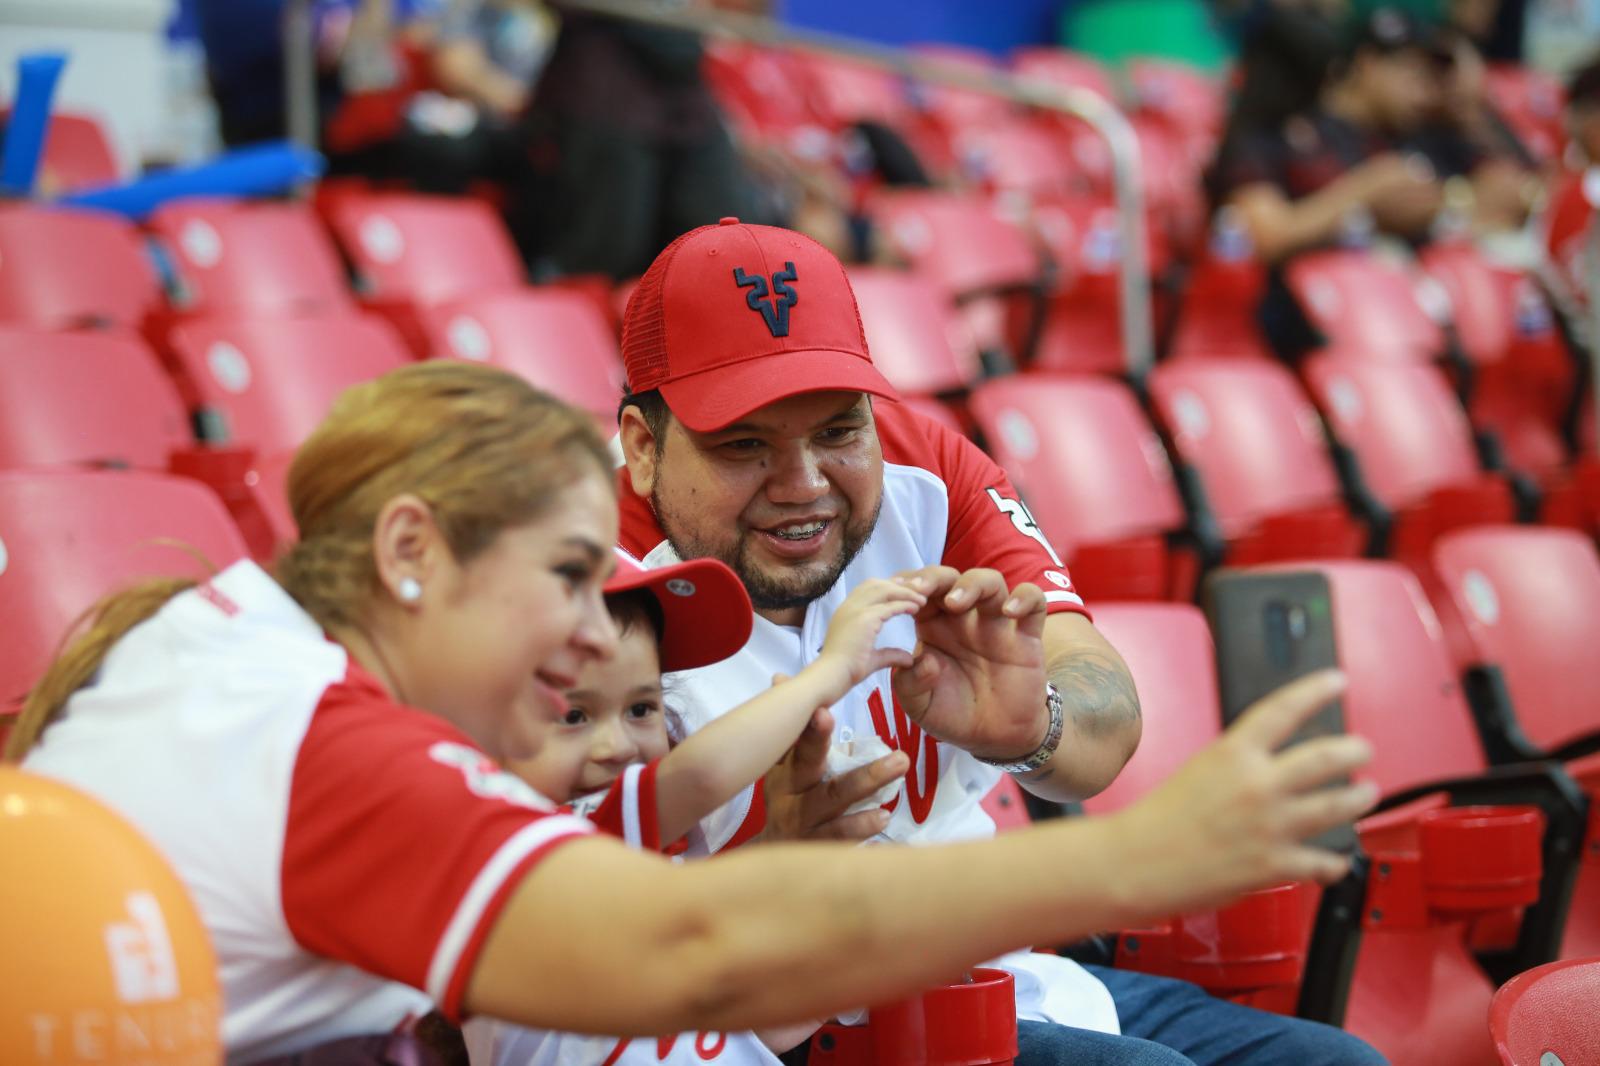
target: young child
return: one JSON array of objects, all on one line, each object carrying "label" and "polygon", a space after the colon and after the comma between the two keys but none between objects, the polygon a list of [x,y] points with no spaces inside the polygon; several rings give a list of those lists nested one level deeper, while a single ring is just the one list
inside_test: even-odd
[{"label": "young child", "polygon": [[[531,786],[557,802],[566,802],[606,830],[643,849],[672,851],[698,821],[760,778],[784,756],[814,716],[878,670],[910,665],[908,651],[874,646],[885,621],[921,608],[925,596],[893,580],[870,581],[856,590],[835,613],[820,657],[793,678],[775,678],[774,687],[674,745],[661,683],[661,673],[704,666],[735,653],[750,636],[753,612],[747,595],[734,573],[719,562],[704,559],[647,571],[619,552],[618,572],[606,586],[607,600],[621,634],[613,657],[586,667],[570,691],[562,719],[539,730],[536,753],[506,764]],[[751,1033],[703,1033],[633,1040],[533,1030],[477,1019],[464,1028],[473,1066],[607,1066],[638,1063],[778,1063],[766,1043],[785,1050],[809,1034],[803,1026],[759,1036]]]}]

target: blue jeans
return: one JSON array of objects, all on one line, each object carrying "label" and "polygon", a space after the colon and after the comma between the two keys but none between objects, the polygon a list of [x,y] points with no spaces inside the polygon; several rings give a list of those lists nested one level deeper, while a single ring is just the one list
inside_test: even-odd
[{"label": "blue jeans", "polygon": [[1116,1004],[1124,1035],[1116,1036],[1040,1022],[1019,1021],[1019,1051],[1016,1066],[1306,1066],[1384,1066],[1386,1060],[1366,1043],[1337,1028],[1244,1007],[1211,996],[1187,982],[1090,965],[1085,967],[1107,986]]}]

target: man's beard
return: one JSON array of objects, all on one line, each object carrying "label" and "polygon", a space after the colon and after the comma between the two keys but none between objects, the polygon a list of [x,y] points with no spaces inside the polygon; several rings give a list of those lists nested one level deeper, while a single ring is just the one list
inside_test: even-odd
[{"label": "man's beard", "polygon": [[851,521],[842,528],[842,548],[835,562],[818,574],[780,572],[776,574],[759,569],[749,557],[752,545],[748,535],[728,550],[719,550],[687,533],[684,524],[677,522],[663,504],[658,493],[652,493],[651,503],[659,524],[678,557],[683,560],[713,558],[729,566],[744,585],[756,610],[778,611],[804,607],[828,592],[865,545],[876,525],[882,505],[881,495],[872,513],[865,522]]}]

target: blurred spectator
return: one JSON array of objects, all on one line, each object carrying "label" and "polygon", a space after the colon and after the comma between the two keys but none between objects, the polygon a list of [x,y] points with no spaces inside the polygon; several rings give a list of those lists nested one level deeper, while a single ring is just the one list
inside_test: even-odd
[{"label": "blurred spectator", "polygon": [[520,194],[533,197],[537,231],[517,234],[541,272],[560,274],[600,273],[619,280],[641,274],[659,250],[678,234],[730,214],[751,222],[776,221],[736,149],[701,74],[702,42],[695,34],[564,11],[557,43],[538,85],[528,119],[538,180]]},{"label": "blurred spectator", "polygon": [[1264,259],[1276,262],[1297,251],[1335,242],[1364,239],[1374,228],[1411,240],[1424,238],[1443,204],[1443,189],[1428,158],[1415,150],[1414,139],[1440,105],[1439,67],[1450,60],[1435,36],[1407,15],[1392,9],[1379,9],[1363,22],[1351,46],[1333,65],[1313,104],[1272,125],[1275,114],[1241,128],[1225,141],[1210,176],[1214,202],[1235,207]]},{"label": "blurred spectator", "polygon": [[1600,166],[1600,55],[1597,55],[1570,77],[1567,89],[1567,118],[1570,139],[1585,166]]}]

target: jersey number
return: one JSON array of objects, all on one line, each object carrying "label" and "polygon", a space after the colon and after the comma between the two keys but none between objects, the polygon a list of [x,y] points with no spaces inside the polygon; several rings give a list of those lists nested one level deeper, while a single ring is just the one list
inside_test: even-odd
[{"label": "jersey number", "polygon": [[1062,561],[1037,524],[1028,508],[1021,500],[1002,497],[993,487],[986,489],[987,494],[1000,511],[1008,517],[1016,529],[1024,535],[1038,542],[1050,556],[1057,567],[1062,567]]}]

